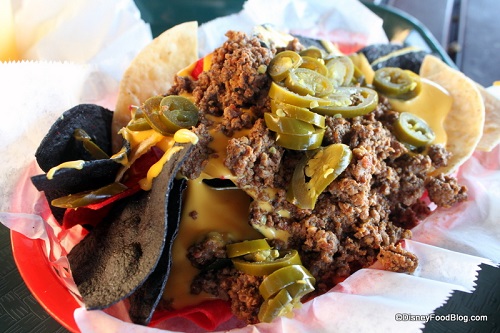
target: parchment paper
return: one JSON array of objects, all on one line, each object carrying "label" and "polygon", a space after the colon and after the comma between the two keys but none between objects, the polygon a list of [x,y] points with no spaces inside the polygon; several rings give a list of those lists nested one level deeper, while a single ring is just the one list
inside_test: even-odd
[{"label": "parchment paper", "polygon": [[[59,256],[71,248],[72,238],[82,230],[73,230],[74,234],[59,235],[60,231],[50,216],[43,216],[45,202],[30,184],[28,176],[39,172],[33,158],[34,151],[51,124],[63,111],[79,103],[90,102],[113,108],[117,85],[125,64],[150,38],[131,1],[120,0],[118,7],[95,1],[54,2],[54,7],[46,6],[44,1],[28,0],[17,6],[16,23],[25,22],[30,10],[37,10],[41,14],[29,21],[26,34],[20,33],[21,47],[24,55],[32,59],[47,57],[45,61],[0,64],[0,83],[3,105],[0,126],[0,152],[7,163],[0,164],[0,221],[9,227],[24,233],[29,237],[47,239],[47,253],[55,265],[65,266]],[[458,176],[461,182],[468,186],[471,200],[450,209],[439,209],[414,230],[414,240],[405,241],[405,247],[419,256],[420,266],[413,275],[385,272],[374,267],[358,271],[330,292],[311,301],[295,312],[295,318],[281,318],[270,324],[260,324],[232,330],[234,332],[331,332],[333,327],[335,332],[419,332],[425,321],[396,321],[398,313],[428,315],[447,300],[453,290],[472,291],[480,263],[496,264],[500,263],[500,207],[500,155],[498,146],[492,153],[477,153],[462,167]],[[225,18],[232,24],[237,22],[247,28],[256,23],[297,24],[290,29],[307,29],[320,24],[327,32],[336,31],[335,23],[345,30],[346,23],[353,20],[352,13],[361,13],[363,31],[354,31],[370,42],[385,41],[380,35],[382,21],[366,12],[356,0],[344,0],[333,3],[318,1],[292,1],[272,2],[272,10],[261,11],[262,6],[271,7],[271,1],[249,0],[242,13]],[[101,311],[87,311],[83,308],[75,310],[75,319],[82,332],[160,332],[158,330],[125,323]],[[225,30],[239,26],[226,26],[223,19],[218,19],[201,27],[200,36],[208,51],[219,44]],[[79,43],[73,44],[73,35],[68,33],[88,23],[88,19],[100,23],[99,36],[90,37],[82,35]],[[199,332],[200,329],[183,321],[174,320],[160,324],[161,328],[177,331]],[[55,45],[77,46],[88,55],[63,48],[55,59]],[[14,201],[10,200],[21,190],[31,194]],[[44,19],[53,18],[53,23],[44,25]],[[219,330],[229,328],[231,323],[225,323]],[[121,14],[131,19],[122,22]],[[99,9],[108,10],[107,15],[101,14]],[[72,290],[71,281],[66,281]]]}]

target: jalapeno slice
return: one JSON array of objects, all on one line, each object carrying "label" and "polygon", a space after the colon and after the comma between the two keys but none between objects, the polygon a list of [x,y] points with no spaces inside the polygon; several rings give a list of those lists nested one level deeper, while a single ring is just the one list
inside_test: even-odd
[{"label": "jalapeno slice", "polygon": [[418,75],[410,71],[395,67],[387,67],[376,70],[374,75],[373,84],[376,90],[385,95],[392,98],[405,99],[410,99],[418,95],[421,89],[421,83]]},{"label": "jalapeno slice", "polygon": [[352,157],[352,152],[348,146],[343,144],[333,144],[318,150],[310,159],[306,154],[298,163],[295,168],[287,195],[287,200],[294,204],[301,209],[314,209],[317,200],[319,196],[333,180],[337,178],[350,164]]},{"label": "jalapeno slice", "polygon": [[142,109],[145,117],[150,126],[159,133],[165,136],[173,134],[178,130],[182,128],[188,128],[192,126],[195,126],[198,121],[198,109],[190,100],[184,97],[175,95],[165,97],[161,96],[155,96],[150,98],[143,104]]},{"label": "jalapeno slice", "polygon": [[160,106],[163,96],[155,96],[151,97],[145,101],[141,108],[147,121],[151,127],[153,129],[163,135],[167,136],[171,134],[169,129],[161,119],[160,114],[161,107]]},{"label": "jalapeno slice", "polygon": [[271,248],[268,243],[265,239],[257,239],[255,240],[248,240],[236,243],[228,244],[227,243],[226,248],[227,258],[233,258],[246,255],[250,253],[267,250],[270,250]]},{"label": "jalapeno slice", "polygon": [[326,62],[326,67],[328,70],[328,76],[333,83],[334,87],[345,86],[351,84],[353,78],[354,72],[354,66],[353,62],[349,57],[345,56],[338,56],[328,59]]},{"label": "jalapeno slice", "polygon": [[128,189],[128,187],[120,183],[116,182],[93,191],[87,191],[58,198],[51,201],[51,204],[56,207],[63,208],[77,208],[82,207],[101,202]]},{"label": "jalapeno slice", "polygon": [[306,108],[300,107],[294,105],[281,102],[271,99],[270,101],[271,111],[276,115],[281,117],[285,116],[303,121],[309,123],[313,125],[321,128],[325,128],[325,117],[317,113],[313,112]]},{"label": "jalapeno slice", "polygon": [[300,95],[309,95],[319,97],[325,96],[333,91],[333,86],[329,79],[323,75],[313,70],[306,68],[298,68],[290,71],[285,81],[286,87],[292,91]]},{"label": "jalapeno slice", "polygon": [[181,129],[187,129],[191,127],[196,125],[198,121],[198,111],[173,110],[165,110],[160,113],[160,118],[165,124],[170,131],[168,132],[172,134]]},{"label": "jalapeno slice", "polygon": [[367,114],[375,109],[378,104],[378,93],[372,89],[364,87],[339,87],[335,89],[335,93],[329,96],[332,103],[331,105],[323,106],[319,106],[312,109],[315,112],[325,115],[334,116],[338,114],[346,118],[350,118]]},{"label": "jalapeno slice", "polygon": [[235,267],[245,273],[256,276],[264,276],[270,274],[276,270],[284,267],[297,264],[301,266],[300,256],[296,250],[291,250],[289,251],[284,251],[280,252],[280,257],[274,260],[270,261],[249,261],[239,258],[233,258],[232,261]]},{"label": "jalapeno slice", "polygon": [[272,131],[285,134],[301,135],[301,136],[313,134],[315,132],[315,128],[312,124],[296,119],[288,117],[281,117],[268,112],[264,113],[264,119],[267,127]]},{"label": "jalapeno slice", "polygon": [[258,317],[261,322],[270,322],[280,316],[286,316],[290,314],[293,309],[299,305],[302,297],[314,290],[315,278],[301,265],[291,265],[275,271],[265,278],[259,288],[261,294],[265,300],[259,310]]},{"label": "jalapeno slice", "polygon": [[281,133],[277,133],[276,138],[276,143],[281,146],[288,149],[297,150],[312,150],[316,149],[320,147],[322,143],[325,131],[326,130],[320,128],[315,130],[312,134],[301,135]]},{"label": "jalapeno slice", "polygon": [[315,57],[309,56],[302,56],[303,61],[301,65],[300,64],[300,68],[306,68],[317,72],[322,75],[326,76],[328,75],[328,71],[327,67],[326,67],[323,59]]},{"label": "jalapeno slice", "polygon": [[108,159],[109,155],[102,150],[99,146],[92,141],[92,139],[89,134],[82,129],[77,128],[79,129],[75,129],[73,135],[76,140],[82,142],[84,148],[90,153],[93,158],[98,159]]},{"label": "jalapeno slice", "polygon": [[259,310],[258,317],[259,321],[264,323],[268,323],[272,322],[275,318],[279,317],[292,311],[295,305],[291,296],[286,289],[281,289],[277,295],[264,301]]},{"label": "jalapeno slice", "polygon": [[308,95],[303,96],[295,93],[291,91],[285,87],[281,86],[274,82],[272,82],[268,95],[273,99],[282,102],[306,108],[310,108],[320,106],[332,105],[332,101],[325,98],[320,98]]},{"label": "jalapeno slice", "polygon": [[[309,280],[309,285],[304,284],[305,288],[315,284],[315,279],[305,267],[301,265],[291,265],[279,269],[266,276],[259,287],[259,291],[265,300],[275,295],[280,290],[296,283],[300,281]],[[300,291],[300,288],[291,288],[291,290],[296,295],[291,295],[294,299]]]},{"label": "jalapeno slice", "polygon": [[290,70],[293,69],[298,68],[302,62],[302,58],[298,53],[288,50],[279,53],[272,59],[268,67],[268,73],[271,77],[275,81],[279,82],[283,80],[287,77]]},{"label": "jalapeno slice", "polygon": [[160,103],[160,118],[169,129],[170,134],[178,130],[184,128],[189,128],[196,125],[198,121],[198,108],[187,98],[175,95],[163,97]]},{"label": "jalapeno slice", "polygon": [[139,118],[131,121],[127,126],[128,129],[132,131],[143,131],[151,129],[151,127],[146,119],[147,118]]},{"label": "jalapeno slice", "polygon": [[396,137],[401,141],[411,146],[418,147],[422,147],[427,145],[431,143],[435,139],[435,135],[433,131],[429,125],[421,118],[411,113],[407,112],[401,112],[397,120],[393,124]]},{"label": "jalapeno slice", "polygon": [[319,48],[312,46],[300,51],[299,54],[300,55],[303,57],[319,58],[319,59],[323,58],[323,52]]},{"label": "jalapeno slice", "polygon": [[286,286],[285,288],[293,298],[299,300],[305,296],[306,295],[314,291],[315,289],[314,285],[315,283],[315,279],[313,278],[307,278],[309,279],[300,280],[296,281],[290,285]]}]

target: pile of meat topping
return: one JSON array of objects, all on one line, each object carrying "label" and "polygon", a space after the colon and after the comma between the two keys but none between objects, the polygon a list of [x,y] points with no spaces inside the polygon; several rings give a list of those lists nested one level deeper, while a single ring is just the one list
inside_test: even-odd
[{"label": "pile of meat topping", "polygon": [[[268,93],[271,80],[262,68],[268,65],[277,49],[268,47],[242,33],[227,32],[228,40],[218,49],[214,51],[211,69],[201,74],[197,80],[179,76],[169,94],[192,93],[201,113],[221,117],[216,125],[205,116],[196,131],[203,138],[194,159],[184,166],[183,173],[192,178],[199,174],[211,152],[206,145],[210,140],[207,128],[214,126],[228,136],[243,128],[250,129],[249,135],[229,140],[225,164],[236,177],[234,181],[239,188],[251,190],[253,200],[250,206],[249,223],[259,230],[271,230],[277,235],[287,235],[268,240],[276,249],[295,249],[299,251],[303,264],[316,278],[316,293],[321,294],[359,269],[371,265],[377,260],[387,269],[396,272],[413,272],[418,264],[416,256],[401,247],[400,240],[411,237],[411,228],[430,214],[429,203],[433,202],[438,206],[448,207],[467,198],[465,187],[458,185],[455,178],[443,175],[430,175],[433,170],[447,163],[449,155],[442,146],[432,145],[426,155],[410,153],[393,135],[391,125],[398,115],[381,95],[376,111],[350,119],[327,116],[323,145],[342,143],[348,145],[352,152],[352,161],[344,172],[319,196],[314,209],[301,209],[286,200],[286,191],[295,166],[305,152],[284,149],[275,143],[274,134],[268,130],[262,117],[264,112],[270,112]],[[245,274],[231,266],[215,269],[204,269],[216,260],[225,258],[225,242],[216,234],[208,234],[205,240],[190,247],[189,258],[201,272],[192,284],[192,293],[208,292],[231,302],[233,314],[249,323],[255,323],[262,298],[257,289],[263,278]],[[289,48],[301,48],[300,44],[295,41]]]}]

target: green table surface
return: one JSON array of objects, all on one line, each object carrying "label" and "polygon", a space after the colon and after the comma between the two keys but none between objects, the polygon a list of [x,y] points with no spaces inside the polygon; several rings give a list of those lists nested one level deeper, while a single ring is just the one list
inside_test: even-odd
[{"label": "green table surface", "polygon": [[[13,259],[10,242],[10,230],[0,225],[0,332],[10,333],[41,332],[68,332],[57,322],[40,306],[27,288],[18,272]],[[478,277],[476,290],[472,293],[467,293],[456,291],[446,303],[434,312],[438,315],[456,314],[461,315],[488,315],[488,322],[445,322],[431,321],[425,325],[424,332],[500,332],[500,268],[496,268],[486,265],[482,265]],[[208,21],[216,17],[230,14],[241,10],[243,1],[239,0],[217,0],[213,1],[201,0],[135,0],[144,20],[150,23],[152,31],[155,36],[175,24],[190,20],[197,20],[201,23]],[[422,37],[433,51],[441,54],[445,61],[451,61],[443,50],[435,44],[435,40],[432,36],[428,35],[428,31],[411,17],[388,8],[370,6],[386,20],[385,27],[388,33],[400,24],[412,26]]]}]

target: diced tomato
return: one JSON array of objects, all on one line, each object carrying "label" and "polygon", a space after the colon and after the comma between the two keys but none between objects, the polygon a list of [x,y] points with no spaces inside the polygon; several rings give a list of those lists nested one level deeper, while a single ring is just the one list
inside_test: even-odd
[{"label": "diced tomato", "polygon": [[198,80],[199,75],[203,72],[204,64],[204,58],[200,58],[197,62],[192,72],[191,71],[191,76],[196,80]]}]

